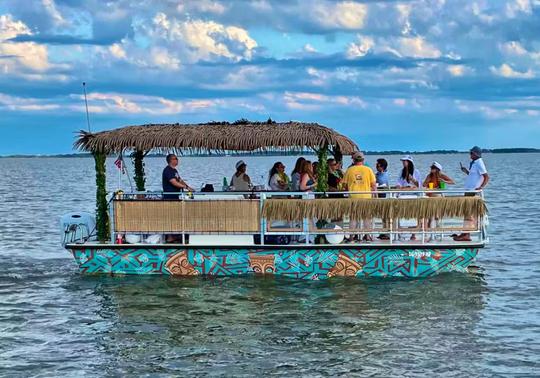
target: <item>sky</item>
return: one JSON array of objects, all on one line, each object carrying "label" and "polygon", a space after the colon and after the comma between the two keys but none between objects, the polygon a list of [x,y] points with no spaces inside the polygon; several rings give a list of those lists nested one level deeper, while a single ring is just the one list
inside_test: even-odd
[{"label": "sky", "polygon": [[92,132],[135,124],[160,123],[185,123],[243,119],[317,122],[333,128],[355,140],[362,150],[403,150],[466,149],[476,144],[486,148],[517,147],[540,147],[540,0],[417,0],[413,1],[245,0],[214,1],[210,0],[0,0],[0,155],[70,153],[77,130],[87,129],[82,82],[86,82]]}]

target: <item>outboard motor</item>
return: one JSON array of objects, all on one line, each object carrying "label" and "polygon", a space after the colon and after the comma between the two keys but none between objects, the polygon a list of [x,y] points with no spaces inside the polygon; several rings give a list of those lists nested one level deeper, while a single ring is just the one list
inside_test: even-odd
[{"label": "outboard motor", "polygon": [[62,216],[60,222],[62,237],[62,245],[70,243],[81,243],[90,240],[96,240],[95,232],[96,226],[96,222],[95,218],[92,214],[85,212],[72,212]]}]

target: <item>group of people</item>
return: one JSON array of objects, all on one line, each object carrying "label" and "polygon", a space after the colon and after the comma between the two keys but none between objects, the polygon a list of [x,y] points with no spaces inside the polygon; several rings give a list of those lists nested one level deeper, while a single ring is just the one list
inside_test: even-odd
[{"label": "group of people", "polygon": [[[331,158],[327,160],[328,171],[327,184],[328,192],[353,192],[348,197],[355,198],[373,198],[377,189],[392,188],[388,171],[388,161],[382,158],[376,160],[375,172],[365,164],[365,157],[362,152],[356,151],[351,155],[352,161],[351,165],[343,172],[342,162]],[[267,184],[269,190],[277,192],[284,191],[301,192],[316,191],[319,178],[317,172],[318,163],[299,157],[289,179],[285,171],[286,167],[282,162],[276,162],[269,171]],[[412,190],[424,188],[431,189],[444,189],[448,185],[455,184],[454,180],[444,173],[442,165],[436,161],[431,163],[429,172],[422,181],[420,172],[415,166],[412,156],[406,155],[401,158],[402,168],[394,186],[396,189]],[[489,176],[482,158],[482,149],[476,146],[470,149],[470,160],[469,169],[461,165],[461,171],[467,175],[464,187],[465,191],[481,190],[489,183]],[[173,199],[179,197],[175,193],[185,190],[194,191],[179,175],[176,168],[178,164],[178,157],[172,153],[166,156],[167,165],[162,172],[164,199]],[[230,188],[235,191],[246,192],[252,190],[253,186],[247,171],[247,164],[242,159],[235,164],[236,171],[230,179]],[[470,241],[470,234],[464,233],[453,236],[456,241]],[[371,228],[371,220],[364,220],[364,228]],[[355,222],[350,228],[357,227]],[[436,196],[439,194],[433,193],[429,196]]]}]

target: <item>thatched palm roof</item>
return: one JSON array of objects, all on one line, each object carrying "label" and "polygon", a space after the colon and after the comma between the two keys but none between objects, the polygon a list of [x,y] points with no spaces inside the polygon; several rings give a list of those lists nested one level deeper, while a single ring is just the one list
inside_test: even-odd
[{"label": "thatched palm roof", "polygon": [[234,123],[227,122],[199,124],[151,124],[136,126],[129,126],[107,131],[92,133],[81,131],[79,137],[75,143],[76,149],[93,152],[116,153],[126,150],[139,150],[144,151],[173,149],[190,152],[199,151],[228,151],[285,150],[306,148],[317,149],[328,144],[330,148],[339,149],[344,155],[359,149],[351,139],[327,127],[314,123],[289,122],[283,123],[269,122],[253,122],[242,120]]}]

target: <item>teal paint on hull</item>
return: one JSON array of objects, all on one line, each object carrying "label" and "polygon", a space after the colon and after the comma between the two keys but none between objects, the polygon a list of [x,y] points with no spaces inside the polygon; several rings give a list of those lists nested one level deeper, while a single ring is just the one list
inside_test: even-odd
[{"label": "teal paint on hull", "polygon": [[106,247],[74,249],[72,251],[82,273],[95,274],[155,274],[188,276],[193,275],[226,276],[252,274],[275,274],[300,279],[318,280],[336,276],[375,277],[404,277],[411,278],[431,276],[443,272],[465,272],[478,253],[478,248],[430,248],[408,249],[387,248],[381,249],[344,248],[314,249],[309,248],[264,250],[260,249],[238,248],[181,249],[171,248],[129,248],[110,248]]}]

